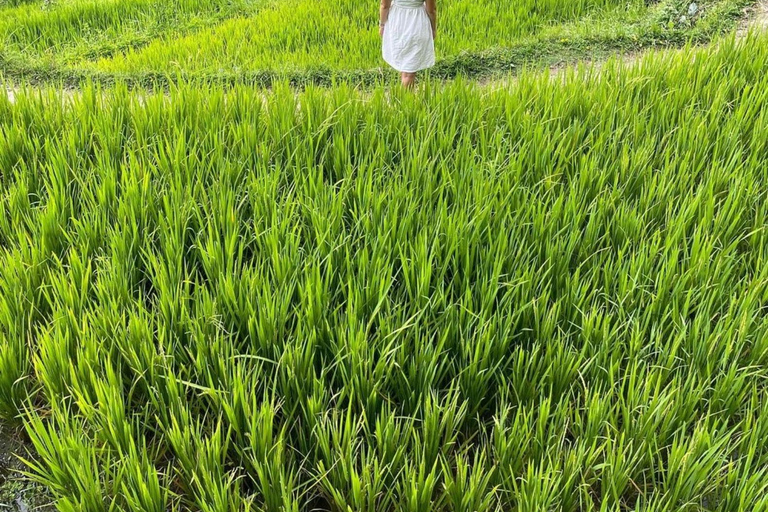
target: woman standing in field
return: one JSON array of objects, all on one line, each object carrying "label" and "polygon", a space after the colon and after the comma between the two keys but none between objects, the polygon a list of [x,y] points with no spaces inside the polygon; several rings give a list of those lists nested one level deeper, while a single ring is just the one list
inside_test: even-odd
[{"label": "woman standing in field", "polygon": [[381,0],[380,17],[380,34],[382,38],[383,58],[388,64],[401,73],[401,79],[403,86],[410,87],[414,84],[416,72],[432,67],[435,63],[434,40],[436,36],[437,24],[437,13],[436,0]]}]

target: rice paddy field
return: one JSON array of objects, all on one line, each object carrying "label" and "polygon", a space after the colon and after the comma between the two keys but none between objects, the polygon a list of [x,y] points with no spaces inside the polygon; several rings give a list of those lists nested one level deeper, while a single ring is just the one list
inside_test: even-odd
[{"label": "rice paddy field", "polygon": [[[768,52],[768,34],[722,35],[750,2],[711,0],[692,10],[688,2],[587,0],[502,3],[447,0],[441,6],[438,68],[412,91],[364,78],[383,76],[377,52],[376,5],[345,1],[65,0],[51,2],[0,0],[0,74],[17,89],[0,103],[0,509],[27,510],[23,485],[41,489],[34,503],[62,512],[503,512],[768,512]],[[478,80],[517,61],[528,47],[544,45],[531,63],[607,50],[683,44],[676,50],[650,50],[628,64],[616,59],[559,73],[520,70],[513,79]],[[24,476],[8,491],[7,452],[14,452]],[[142,81],[176,73],[160,90],[139,87]],[[270,77],[266,88],[247,83],[260,74]]]},{"label": "rice paddy field", "polygon": [[[378,3],[346,0],[228,0],[224,2],[203,0],[0,0],[0,68],[8,80],[41,82],[59,81],[74,85],[95,80],[100,82],[129,81],[145,84],[161,81],[210,80],[267,84],[287,78],[294,83],[328,83],[352,78],[368,84],[383,80],[377,23]],[[540,66],[606,52],[627,51],[645,47],[679,45],[687,41],[707,41],[732,24],[751,0],[701,0],[691,13],[688,0],[492,0],[481,3],[471,0],[442,0],[438,65],[432,73],[439,77],[496,75],[524,66]]]}]

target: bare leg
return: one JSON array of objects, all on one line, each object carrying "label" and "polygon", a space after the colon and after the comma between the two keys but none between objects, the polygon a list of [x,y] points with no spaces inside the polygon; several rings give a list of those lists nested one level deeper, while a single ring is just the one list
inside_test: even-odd
[{"label": "bare leg", "polygon": [[415,83],[416,73],[410,73],[403,72],[401,75],[401,80],[403,87],[408,89],[412,88]]}]

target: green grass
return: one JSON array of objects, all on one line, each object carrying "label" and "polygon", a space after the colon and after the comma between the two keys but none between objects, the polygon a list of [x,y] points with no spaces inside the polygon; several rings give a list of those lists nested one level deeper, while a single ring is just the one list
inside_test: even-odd
[{"label": "green grass", "polygon": [[467,83],[425,84],[417,95],[379,88],[363,93],[346,86],[323,89],[173,88],[168,95],[132,94],[122,85],[104,92],[89,88],[64,101],[55,91],[20,93],[14,105],[0,97],[0,409],[3,419],[24,423],[38,456],[30,471],[51,490],[61,512],[116,510],[542,511],[765,511],[768,486],[768,232],[768,38],[721,42],[715,49],[652,54],[630,71],[610,64],[597,76],[560,79],[524,74],[517,83],[496,91]]},{"label": "green grass", "polygon": [[[232,0],[223,3],[206,0],[109,0],[60,0],[49,5],[34,2],[0,10],[0,74],[17,82],[70,84],[128,82],[143,85],[194,80],[221,83],[255,83],[267,86],[286,79],[294,84],[328,84],[340,81],[371,85],[388,76],[380,56],[380,43],[377,31],[377,4],[347,0],[317,1],[301,0]],[[642,48],[679,46],[689,42],[705,42],[732,26],[751,0],[700,0],[697,15],[684,18],[690,3],[684,0],[663,0],[649,4],[643,0],[530,0],[511,2],[496,0],[479,4],[471,0],[444,0],[440,5],[440,29],[437,67],[431,72],[434,78],[483,77],[507,74],[524,66],[543,67],[557,62]]]},{"label": "green grass", "polygon": [[253,13],[262,2],[258,0],[229,0],[222,2],[207,0],[59,0],[48,3],[28,2],[12,8],[0,9],[0,51],[8,58],[19,58],[28,63],[66,68],[76,67],[89,60],[101,58],[132,48],[140,47],[161,36],[174,37],[217,23],[229,17]]},{"label": "green grass", "polygon": [[[377,27],[377,4],[344,0],[317,2],[313,0],[286,0],[249,18],[239,18],[175,41],[160,40],[137,51],[130,51],[96,62],[95,68],[113,72],[134,72],[176,69],[212,74],[230,70],[256,71],[260,70],[291,71],[324,68],[339,70],[357,70],[381,67],[381,43]],[[577,20],[587,14],[610,9],[613,17],[636,17],[645,11],[644,0],[584,0],[564,2],[560,0],[511,2],[497,0],[480,4],[466,0],[446,0],[440,4],[440,53],[444,56],[453,56],[463,52],[475,53],[495,47],[507,47],[519,39],[556,22]]]}]

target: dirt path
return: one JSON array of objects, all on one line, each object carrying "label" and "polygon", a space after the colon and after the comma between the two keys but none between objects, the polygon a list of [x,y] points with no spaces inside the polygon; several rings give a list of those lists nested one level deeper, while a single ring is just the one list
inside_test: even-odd
[{"label": "dirt path", "polygon": [[743,20],[739,25],[737,32],[737,37],[743,38],[748,34],[750,30],[754,30],[760,32],[768,31],[768,0],[761,0],[755,5],[746,9],[745,10]]}]

